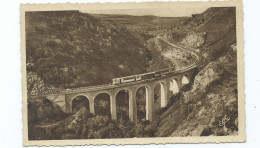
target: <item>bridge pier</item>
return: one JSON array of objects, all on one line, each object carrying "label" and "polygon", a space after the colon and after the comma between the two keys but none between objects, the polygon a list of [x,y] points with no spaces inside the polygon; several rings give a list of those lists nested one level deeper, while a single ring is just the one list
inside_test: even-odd
[{"label": "bridge pier", "polygon": [[[95,102],[94,104],[94,99],[91,99],[91,101],[89,101],[89,105],[90,113],[93,113],[91,114],[95,115],[95,111],[94,106]],[[93,100],[93,101],[92,102],[92,100]]]},{"label": "bridge pier", "polygon": [[154,90],[150,88],[147,88],[146,91],[146,120],[148,120],[152,122],[153,121],[153,117],[154,113],[152,112],[154,112],[153,108],[154,102]]},{"label": "bridge pier", "polygon": [[177,83],[179,91],[180,92],[182,88],[182,77],[180,79],[179,77]]},{"label": "bridge pier", "polygon": [[130,121],[136,124],[137,122],[137,114],[136,99],[136,95],[132,95],[137,93],[135,92],[137,91],[132,91],[132,93],[129,93],[129,117]]},{"label": "bridge pier", "polygon": [[168,96],[169,84],[168,86],[167,81],[165,85],[165,83],[160,83],[161,93],[161,108],[166,107],[168,103]]},{"label": "bridge pier", "polygon": [[196,69],[193,69],[188,71],[181,73],[176,74],[167,76],[162,79],[151,79],[150,81],[146,81],[134,84],[131,85],[127,84],[123,86],[115,85],[110,85],[105,87],[101,89],[93,90],[93,88],[89,90],[81,90],[81,89],[77,92],[69,90],[62,94],[56,99],[52,96],[48,97],[48,99],[53,101],[57,103],[60,100],[64,101],[64,111],[69,113],[73,112],[72,106],[74,98],[78,96],[84,96],[89,99],[89,109],[91,114],[95,115],[95,96],[96,96],[102,93],[110,94],[110,108],[111,116],[112,120],[117,120],[117,116],[116,105],[117,104],[116,95],[120,90],[124,89],[129,91],[129,117],[130,121],[136,124],[138,116],[137,115],[137,92],[139,88],[144,86],[146,91],[145,92],[146,104],[145,108],[146,112],[145,119],[150,121],[154,120],[155,113],[154,108],[154,90],[156,85],[160,83],[161,95],[161,100],[160,104],[161,108],[168,105],[173,94],[171,93],[170,86],[172,79],[178,84],[173,87],[178,87],[179,91],[181,91],[182,85],[182,80],[183,76],[186,76],[190,83],[193,83],[195,75]]},{"label": "bridge pier", "polygon": [[188,78],[189,83],[187,84],[191,83],[191,78],[190,74],[188,75],[186,75],[187,80]]},{"label": "bridge pier", "polygon": [[166,100],[166,107],[170,101],[170,99],[172,95],[170,88],[171,79],[166,79],[166,88],[167,86],[166,91],[167,89],[166,94],[167,94],[166,97],[167,95]]},{"label": "bridge pier", "polygon": [[111,116],[112,120],[117,120],[116,107],[116,96],[117,95],[113,94],[109,97],[112,97],[110,98],[111,110]]}]

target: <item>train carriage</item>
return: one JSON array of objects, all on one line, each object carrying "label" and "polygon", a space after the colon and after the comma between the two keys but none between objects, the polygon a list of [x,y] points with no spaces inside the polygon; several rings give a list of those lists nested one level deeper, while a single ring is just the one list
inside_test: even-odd
[{"label": "train carriage", "polygon": [[132,82],[136,81],[136,76],[127,76],[129,77],[125,77],[121,78],[121,83],[125,83]]},{"label": "train carriage", "polygon": [[119,84],[132,82],[139,81],[143,80],[152,79],[156,77],[164,76],[170,74],[174,72],[175,68],[175,66],[173,67],[153,72],[141,74],[139,75],[134,75],[125,77],[115,78],[111,80],[113,80],[113,84],[115,85]]},{"label": "train carriage", "polygon": [[154,78],[155,72],[151,72],[153,73],[149,73],[141,74],[142,80],[144,80]]},{"label": "train carriage", "polygon": [[113,84],[116,84],[114,85],[119,84],[121,83],[121,79],[119,78],[114,78],[113,80],[112,78]]}]

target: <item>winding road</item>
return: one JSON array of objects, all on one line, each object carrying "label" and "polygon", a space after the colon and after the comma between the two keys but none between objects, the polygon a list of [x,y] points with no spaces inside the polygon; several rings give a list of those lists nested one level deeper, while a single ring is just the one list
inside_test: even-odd
[{"label": "winding road", "polygon": [[[93,91],[105,89],[110,89],[119,87],[132,85],[145,82],[150,81],[149,78],[148,80],[144,80],[127,83],[120,84],[116,85],[111,84],[113,83],[107,84],[98,85],[92,86],[83,87],[68,89],[66,89],[60,92],[60,93],[64,94],[68,94],[77,93],[84,91]],[[185,51],[190,53],[191,54],[195,57],[196,57],[196,61],[192,64],[186,67],[183,67],[175,70],[173,74],[172,72],[173,75],[182,73],[190,70],[198,66],[200,59],[200,57],[194,52],[194,49],[187,47],[183,47],[185,46],[178,45],[171,43],[160,37],[156,37],[159,39],[163,41],[169,45],[175,48],[177,48]],[[163,78],[166,76],[162,76],[158,78]],[[39,95],[42,96],[46,96],[44,95]],[[53,95],[55,95],[54,93]],[[37,96],[39,96],[38,94]],[[190,49],[187,49],[188,48]]]},{"label": "winding road", "polygon": [[[70,89],[67,89],[63,91],[61,92],[65,94],[76,93],[82,91],[91,90],[93,91],[103,89],[109,89],[119,87],[131,85],[136,84],[141,82],[145,82],[150,80],[140,80],[142,81],[137,81],[133,82],[120,84],[116,85],[111,84],[113,83],[108,84],[96,85],[94,86],[82,87]],[[198,66],[200,59],[200,57],[194,52],[192,51],[195,50],[191,48],[187,49],[189,47],[183,47],[185,46],[178,45],[171,43],[160,37],[157,38],[163,41],[169,45],[175,48],[177,48],[185,51],[190,53],[191,54],[195,57],[196,57],[196,61],[192,64],[187,67],[183,67],[179,69],[176,69],[173,74],[177,74],[185,72],[190,70]]]}]

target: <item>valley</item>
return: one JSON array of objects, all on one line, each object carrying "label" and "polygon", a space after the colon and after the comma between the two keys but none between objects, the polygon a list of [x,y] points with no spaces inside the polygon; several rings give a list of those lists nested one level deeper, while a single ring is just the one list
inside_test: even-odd
[{"label": "valley", "polygon": [[[154,97],[155,120],[151,122],[146,120],[145,98],[146,90],[142,87],[136,92],[138,123],[134,124],[129,121],[129,93],[125,91],[120,92],[117,97],[117,113],[118,117],[117,121],[112,121],[109,112],[109,96],[103,95],[96,97],[100,101],[95,102],[99,112],[95,115],[89,113],[88,102],[80,102],[84,97],[78,97],[79,102],[75,106],[76,110],[71,114],[63,112],[60,108],[44,97],[34,98],[28,98],[28,105],[29,139],[88,139],[111,138],[154,137],[211,136],[237,135],[238,130],[237,91],[236,27],[235,8],[219,8],[210,8],[203,13],[181,18],[167,18],[151,16],[105,15],[93,15],[71,10],[65,13],[53,12],[37,12],[26,15],[26,23],[30,24],[27,33],[27,73],[31,74],[28,83],[28,94],[34,94],[54,92],[58,92],[62,89],[68,89],[87,86],[111,83],[112,78],[137,74],[154,71],[174,66],[181,69],[193,64],[196,58],[191,53],[196,53],[200,58],[200,63],[194,81],[176,91],[176,83],[171,82],[171,96],[166,107],[160,108],[161,93],[159,85],[155,87]],[[185,51],[172,45],[182,46],[191,51]],[[225,123],[220,123],[224,117],[230,119]],[[58,27],[61,31],[57,32]]]}]

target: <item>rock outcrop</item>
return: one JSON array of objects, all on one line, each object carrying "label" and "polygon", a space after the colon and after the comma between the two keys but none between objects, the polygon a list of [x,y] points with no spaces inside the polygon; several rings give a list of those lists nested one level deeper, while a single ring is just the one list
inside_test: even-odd
[{"label": "rock outcrop", "polygon": [[183,93],[178,101],[165,112],[160,116],[159,126],[156,133],[157,136],[171,136],[175,137],[184,136],[205,136],[214,135],[218,136],[223,135],[236,135],[238,130],[237,121],[238,114],[237,107],[237,97],[237,88],[236,67],[235,60],[233,60],[236,56],[233,50],[233,45],[226,53],[223,57],[209,63],[195,76],[194,84],[191,90]]},{"label": "rock outcrop", "polygon": [[[59,120],[52,120],[51,115],[60,112],[59,105],[55,106],[52,101],[44,100],[40,101],[34,100],[28,103],[29,119],[29,123],[37,123],[35,124],[29,124],[29,140],[42,139],[77,139],[139,137],[155,137],[159,136],[163,137],[170,136],[176,137],[185,136],[236,135],[238,131],[238,108],[236,50],[235,8],[210,8],[204,14],[195,15],[183,23],[178,27],[181,31],[175,34],[166,34],[161,38],[173,38],[166,40],[192,47],[196,47],[202,58],[199,67],[199,73],[195,76],[194,85],[190,85],[186,92],[178,94],[171,99],[168,106],[158,111],[156,115],[156,120],[151,123],[147,121],[140,123],[135,126],[127,120],[116,123],[106,116],[98,115],[92,116],[87,109],[83,107],[73,115]],[[178,67],[184,67],[193,63],[192,57],[182,51],[170,47],[166,43],[155,39],[148,40],[152,43],[147,46],[153,54],[159,56],[153,56],[148,71],[154,71],[169,66],[165,61],[170,62]],[[92,30],[91,32],[100,36],[107,35],[109,41],[109,35],[114,34],[110,27],[98,27],[100,22],[86,23],[85,28]],[[90,68],[90,73],[95,76],[100,72],[98,64]],[[117,69],[125,69],[130,67],[123,65],[119,65],[117,60],[110,65],[115,65]],[[130,61],[128,64],[142,66],[142,64],[135,64],[140,60],[133,57],[134,63]],[[100,43],[99,47],[105,47],[109,49],[112,44]],[[91,56],[95,57],[93,49],[86,50]],[[80,48],[76,47],[75,51],[80,55]],[[49,100],[62,99],[55,96]],[[55,40],[55,44],[61,44],[60,40]],[[80,16],[84,18],[92,19],[88,16]],[[115,44],[116,48],[120,49],[119,44]],[[105,48],[100,48],[102,54]],[[116,34],[115,37],[120,37],[120,34]],[[85,60],[84,56],[78,59]],[[76,69],[72,65],[72,71]],[[118,40],[113,40],[114,44]],[[121,43],[125,44],[123,39]],[[137,51],[140,52],[147,53],[144,51]],[[35,121],[41,121],[39,124]],[[96,24],[97,28],[92,24]],[[96,39],[100,39],[97,35]],[[78,34],[82,33],[79,30]]]},{"label": "rock outcrop", "polygon": [[201,45],[203,45],[205,41],[204,37],[206,34],[206,32],[201,33],[197,33],[191,32],[193,33],[189,33],[180,43],[183,45],[184,45],[195,48],[201,47]]},{"label": "rock outcrop", "polygon": [[164,112],[158,117],[158,126],[155,135],[158,136],[171,136],[175,137],[188,136],[206,136],[215,135],[219,136],[226,135],[237,135],[238,131],[238,110],[237,77],[236,30],[235,29],[235,9],[231,8],[211,8],[201,14],[195,15],[180,26],[186,36],[179,42],[185,46],[194,47],[198,48],[198,54],[201,54],[201,59],[199,67],[199,72],[195,77],[194,84],[190,91],[182,93],[180,98],[176,101]]},{"label": "rock outcrop", "polygon": [[88,139],[109,138],[119,138],[123,136],[122,134],[122,130],[121,129],[117,127],[116,123],[114,122],[106,116],[102,116],[98,115],[93,117],[85,107],[82,107],[77,113],[59,122],[54,122],[56,123],[45,125],[41,125],[43,124],[33,126],[30,130],[31,130],[31,135],[29,135],[29,139],[39,139],[43,140],[52,139]]},{"label": "rock outcrop", "polygon": [[51,101],[43,97],[35,98],[30,98],[29,96],[28,101],[28,120],[29,124],[33,123],[46,122],[52,122],[52,119],[55,123],[56,119],[57,119],[61,117],[66,116],[62,111],[60,107],[55,105],[53,105]]},{"label": "rock outcrop", "polygon": [[211,84],[211,83],[220,79],[224,76],[225,76],[227,72],[222,66],[215,62],[210,62],[207,66],[198,73],[195,78],[194,83],[193,89],[190,91],[192,92],[204,90],[207,86]]}]

